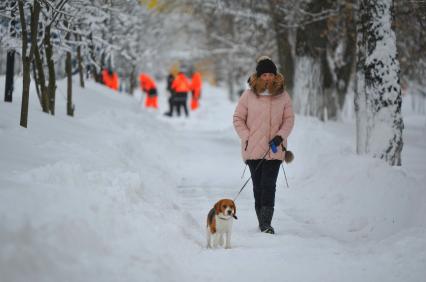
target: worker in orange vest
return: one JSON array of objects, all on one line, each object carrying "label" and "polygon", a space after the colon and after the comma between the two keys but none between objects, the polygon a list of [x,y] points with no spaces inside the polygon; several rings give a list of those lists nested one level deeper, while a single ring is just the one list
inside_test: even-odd
[{"label": "worker in orange vest", "polygon": [[140,83],[140,84],[142,91],[146,93],[145,106],[146,108],[152,107],[156,109],[158,109],[158,98],[156,85],[153,79],[148,75],[144,73],[141,73],[139,77]]},{"label": "worker in orange vest", "polygon": [[201,75],[199,72],[195,71],[192,76],[191,82],[192,90],[191,109],[191,110],[195,110],[199,108],[199,100],[201,96],[201,92],[202,82]]},{"label": "worker in orange vest", "polygon": [[116,72],[113,72],[112,68],[107,68],[109,69],[104,69],[102,73],[102,80],[105,85],[110,88],[114,90],[118,90],[119,82],[118,76]]},{"label": "worker in orange vest", "polygon": [[188,79],[183,72],[179,72],[172,84],[171,87],[175,94],[173,99],[175,107],[176,107],[178,116],[180,116],[180,111],[181,107],[183,107],[187,118],[189,115],[187,104],[187,100],[188,92],[190,92],[192,88],[190,81]]}]

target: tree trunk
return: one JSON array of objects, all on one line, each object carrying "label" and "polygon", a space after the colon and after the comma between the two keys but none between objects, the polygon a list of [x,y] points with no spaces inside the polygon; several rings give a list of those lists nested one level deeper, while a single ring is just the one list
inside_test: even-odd
[{"label": "tree trunk", "polygon": [[55,67],[53,59],[53,47],[51,43],[51,26],[49,25],[45,27],[45,35],[44,40],[46,56],[47,63],[49,74],[48,92],[49,100],[49,106],[50,112],[53,116],[55,113],[55,106],[56,80]]},{"label": "tree trunk", "polygon": [[271,14],[275,36],[278,56],[279,66],[279,72],[282,73],[285,79],[285,84],[286,88],[289,92],[290,96],[293,97],[294,75],[295,70],[294,61],[293,55],[291,50],[291,46],[289,42],[289,37],[288,30],[280,26],[284,19],[285,19],[285,15],[280,13],[280,9],[276,9],[276,1],[268,1],[269,5],[269,13]]},{"label": "tree trunk", "polygon": [[29,95],[30,75],[30,68],[29,63],[27,59],[28,39],[25,16],[23,0],[19,0],[18,5],[20,17],[20,21],[22,32],[21,41],[22,39],[22,51],[23,77],[23,85],[21,107],[20,122],[20,126],[27,128],[28,114]]},{"label": "tree trunk", "polygon": [[278,53],[280,65],[280,72],[284,75],[285,81],[285,86],[289,93],[291,97],[293,97],[294,77],[295,70],[294,61],[293,55],[291,50],[292,48],[290,44],[288,39],[289,35],[288,32],[284,32],[277,39],[277,44],[279,53]]},{"label": "tree trunk", "polygon": [[34,44],[34,58],[35,64],[37,71],[36,80],[37,88],[40,88],[42,101],[42,108],[43,112],[48,113],[49,113],[49,102],[48,93],[46,85],[46,80],[44,70],[43,62],[37,42],[37,38],[35,37],[33,38],[32,39],[32,44]]},{"label": "tree trunk", "polygon": [[[77,55],[78,69],[79,73],[80,83],[81,88],[83,88],[85,87],[84,78],[84,72],[82,60],[81,51],[81,47],[79,44],[77,47]],[[77,41],[81,42],[81,36],[77,35],[75,35]]]},{"label": "tree trunk", "polygon": [[336,119],[338,111],[338,103],[337,98],[336,85],[333,80],[330,67],[327,56],[327,52],[325,50],[321,57],[321,70],[323,94],[322,102],[321,106],[319,110],[319,117],[322,121],[326,121],[329,119]]},{"label": "tree trunk", "polygon": [[[298,28],[296,40],[296,74],[294,82],[295,106],[295,110],[300,113],[316,116],[323,120],[336,117],[336,108],[337,102],[335,102],[336,97],[329,66],[328,66],[326,49],[327,45],[326,35],[327,29],[327,24],[325,19],[322,19],[312,22]],[[332,1],[314,0],[307,5],[307,12],[315,14],[332,7]]]},{"label": "tree trunk", "polygon": [[7,52],[6,75],[5,92],[4,101],[7,102],[12,102],[13,92],[14,84],[13,86],[14,72],[15,50],[10,50]]},{"label": "tree trunk", "polygon": [[[12,49],[7,51],[6,70],[5,93],[4,102],[12,102],[13,98],[14,82],[15,56],[16,50]],[[9,31],[11,38],[16,38],[16,27],[18,22],[17,19],[17,14],[19,14],[18,10],[18,6],[16,1],[9,1],[8,9],[10,9],[10,16],[12,20],[10,22]]]},{"label": "tree trunk", "polygon": [[91,60],[90,69],[90,73],[91,73],[94,80],[98,83],[102,83],[102,78],[101,73],[102,73],[101,69],[98,73],[97,67],[95,64],[96,60],[95,49],[93,41],[93,37],[92,33],[89,33],[88,37],[89,41],[88,47]]},{"label": "tree trunk", "polygon": [[31,61],[29,57],[23,57],[23,91],[21,107],[20,125],[23,127],[27,128],[28,120],[29,96],[30,86],[31,79],[30,81],[30,65]]},{"label": "tree trunk", "polygon": [[132,65],[131,70],[129,81],[130,83],[129,92],[132,96],[134,93],[134,91],[137,87],[137,81],[136,76],[137,78],[136,71],[136,65]]},{"label": "tree trunk", "polygon": [[295,95],[293,101],[294,105],[293,105],[296,112],[303,115],[314,116],[319,117],[319,112],[322,102],[321,100],[323,96],[322,93],[323,89],[321,86],[322,82],[321,67],[320,59],[309,56],[297,56],[295,71],[297,75],[295,77],[293,90]]},{"label": "tree trunk", "polygon": [[354,68],[356,61],[356,38],[357,34],[356,29],[356,23],[354,19],[356,13],[353,7],[356,3],[356,0],[352,0],[349,2],[353,5],[346,5],[344,10],[345,20],[346,36],[345,41],[345,48],[343,57],[346,63],[341,66],[336,68],[337,84],[336,86],[337,92],[338,103],[339,109],[342,109],[344,105],[347,92],[350,83],[353,76]]},{"label": "tree trunk", "polygon": [[[34,52],[34,44],[32,44],[30,49],[29,54],[27,54],[28,44],[28,34],[26,24],[23,0],[19,0],[18,3],[20,18],[21,28],[22,36],[21,34],[22,42],[22,52],[23,74],[23,88],[21,108],[20,123],[21,126],[27,128],[28,120],[29,94],[30,88],[30,75],[31,63]],[[36,0],[33,7],[31,11],[31,34],[36,36],[38,30],[38,26],[40,10],[40,4]]]},{"label": "tree trunk", "polygon": [[66,67],[67,81],[67,115],[72,116],[74,115],[74,106],[72,102],[72,67],[71,56],[71,52],[67,52],[66,55],[66,64],[65,69]]},{"label": "tree trunk", "polygon": [[354,102],[354,107],[356,118],[356,150],[358,155],[367,154],[368,134],[367,128],[370,112],[366,109],[369,108],[367,104],[368,102],[366,95],[365,84],[365,67],[366,51],[365,32],[367,16],[363,0],[359,0],[358,12],[356,16],[357,42],[357,49],[356,78]]},{"label": "tree trunk", "polygon": [[401,111],[401,104],[402,100],[399,79],[399,63],[397,59],[396,44],[396,39],[392,24],[393,14],[393,0],[380,0],[372,2],[367,0],[361,0],[362,4],[361,7],[365,7],[366,18],[364,32],[364,43],[366,54],[364,63],[364,69],[366,108],[370,113],[371,118],[367,120],[367,141],[366,152],[375,157],[383,159],[391,165],[401,166],[401,154],[403,146],[402,134],[404,126]]},{"label": "tree trunk", "polygon": [[32,64],[33,76],[35,83],[35,87],[36,91],[40,104],[40,105],[43,110],[43,103],[42,96],[40,92],[38,80],[36,70],[35,62],[36,61],[32,60]]}]

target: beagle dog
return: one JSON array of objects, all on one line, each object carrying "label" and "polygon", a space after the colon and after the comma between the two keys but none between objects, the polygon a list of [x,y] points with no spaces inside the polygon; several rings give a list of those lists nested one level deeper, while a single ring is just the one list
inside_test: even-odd
[{"label": "beagle dog", "polygon": [[[233,219],[237,219],[236,212],[236,207],[234,201],[230,199],[220,199],[209,212],[207,218],[207,248],[210,248],[219,246],[223,246],[227,249],[231,248],[231,235]],[[224,236],[226,236],[226,240],[224,243]]]}]

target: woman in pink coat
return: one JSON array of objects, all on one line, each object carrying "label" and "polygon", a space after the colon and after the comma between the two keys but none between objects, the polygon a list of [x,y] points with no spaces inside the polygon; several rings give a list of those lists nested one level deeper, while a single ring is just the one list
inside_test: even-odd
[{"label": "woman in pink coat", "polygon": [[[274,211],[276,184],[280,166],[285,157],[287,141],[294,124],[294,116],[290,96],[284,89],[284,76],[278,72],[276,66],[270,58],[263,56],[257,61],[256,72],[250,76],[248,83],[250,88],[241,95],[233,117],[233,122],[235,129],[241,140],[242,155],[244,160],[248,165],[251,173],[255,203],[255,208],[261,232],[275,234],[271,223]],[[277,148],[276,153],[271,150],[271,146]]]}]

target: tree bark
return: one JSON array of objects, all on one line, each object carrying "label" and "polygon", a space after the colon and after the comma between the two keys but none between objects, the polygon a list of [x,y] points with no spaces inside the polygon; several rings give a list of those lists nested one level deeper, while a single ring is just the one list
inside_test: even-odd
[{"label": "tree bark", "polygon": [[48,89],[49,105],[50,112],[53,116],[55,113],[55,107],[56,85],[56,80],[55,67],[53,59],[53,47],[51,43],[51,25],[47,25],[45,28],[45,35],[44,40],[46,57],[49,75]]},{"label": "tree bark", "polygon": [[67,52],[66,55],[66,64],[65,69],[66,67],[67,81],[67,115],[72,116],[74,115],[74,106],[72,102],[72,65],[71,58],[72,60],[71,52]]},{"label": "tree bark", "polygon": [[365,71],[366,49],[365,34],[367,15],[364,0],[358,0],[358,11],[356,17],[357,45],[356,80],[354,102],[354,107],[356,118],[356,148],[357,154],[362,155],[367,153],[368,136],[368,132],[367,128],[369,123],[369,116],[371,112],[367,110],[369,108],[365,87]]},{"label": "tree bark", "polygon": [[42,96],[40,92],[38,80],[36,69],[35,62],[35,60],[32,60],[32,64],[33,76],[35,83],[35,87],[36,91],[40,104],[41,108],[43,108],[43,103]]},{"label": "tree bark", "polygon": [[[373,120],[372,129],[369,142],[371,151],[374,157],[378,157],[385,160],[391,165],[401,166],[401,154],[403,146],[402,134],[404,126],[401,111],[401,106],[402,100],[399,75],[400,71],[396,48],[396,39],[392,24],[393,15],[393,0],[381,0],[373,4],[369,3],[369,7],[367,11],[371,20],[367,32],[366,84],[366,89],[367,97],[371,98],[371,104],[373,112]],[[383,52],[386,48],[389,52]]]},{"label": "tree bark", "polygon": [[23,127],[27,128],[28,120],[29,97],[30,85],[31,80],[30,77],[30,66],[31,60],[26,55],[23,59],[23,91],[21,107],[20,125]]},{"label": "tree bark", "polygon": [[5,102],[12,102],[13,92],[14,86],[13,82],[14,78],[14,71],[15,51],[10,49],[7,53],[6,72],[5,94],[4,99]]},{"label": "tree bark", "polygon": [[293,97],[294,76],[295,68],[294,60],[289,41],[289,35],[288,30],[280,26],[280,25],[285,17],[285,15],[279,13],[279,9],[276,8],[277,1],[269,0],[269,12],[271,15],[273,26],[275,32],[275,36],[278,56],[279,66],[279,72],[282,73],[285,79],[285,84],[286,88],[289,92],[289,96]]},{"label": "tree bark", "polygon": [[345,48],[343,57],[345,61],[345,64],[341,66],[336,68],[337,84],[336,86],[337,92],[338,103],[339,109],[342,109],[344,105],[347,91],[353,75],[356,62],[356,39],[357,35],[355,17],[356,12],[354,8],[356,0],[350,0],[350,4],[345,7],[343,11],[345,18],[345,30],[346,28],[345,37]]},{"label": "tree bark", "polygon": [[94,80],[98,83],[102,83],[102,74],[101,76],[102,71],[101,69],[98,73],[97,67],[95,64],[96,61],[95,48],[93,41],[93,37],[92,33],[89,33],[88,38],[90,43],[88,45],[89,53],[91,60],[90,69],[90,73],[91,73]]},{"label": "tree bark", "polygon": [[278,54],[280,65],[280,72],[284,75],[286,88],[289,92],[290,96],[293,97],[294,78],[295,68],[294,60],[293,55],[291,50],[292,48],[290,44],[288,39],[289,35],[288,32],[283,32],[277,39],[277,45],[279,53]]},{"label": "tree bark", "polygon": [[[30,75],[31,63],[34,52],[34,44],[32,44],[28,55],[28,35],[25,16],[23,0],[19,0],[18,4],[22,34],[21,36],[22,40],[22,52],[23,74],[23,88],[21,108],[20,122],[20,126],[27,128],[28,122],[29,93],[30,89],[30,81],[31,83]],[[37,35],[39,18],[40,10],[40,4],[36,0],[33,7],[31,11],[31,31],[30,31],[32,35]]]},{"label": "tree bark", "polygon": [[[80,86],[81,88],[85,88],[84,75],[84,70],[82,60],[81,51],[81,47],[79,44],[77,47],[77,57],[79,76],[80,82]],[[75,35],[76,41],[81,42],[81,36],[79,35]]]},{"label": "tree bark", "polygon": [[[72,116],[74,115],[74,106],[72,102],[72,55],[70,51],[67,51],[66,53],[65,70],[67,78],[67,115]],[[68,20],[64,20],[64,24],[69,30],[70,26]],[[69,40],[71,36],[71,32],[68,32],[65,37],[65,40]]]},{"label": "tree bark", "polygon": [[402,134],[404,126],[401,111],[401,105],[402,99],[399,78],[400,69],[396,49],[396,39],[392,24],[393,14],[393,0],[380,0],[372,2],[367,0],[361,0],[360,8],[365,8],[365,28],[363,28],[363,43],[366,56],[365,60],[358,62],[364,68],[364,77],[359,79],[362,87],[362,78],[365,82],[365,90],[367,117],[367,127],[361,130],[366,131],[367,139],[366,149],[360,151],[365,151],[375,157],[383,159],[391,165],[401,166],[401,154],[403,146]]},{"label": "tree bark", "polygon": [[136,65],[132,65],[131,70],[129,81],[130,83],[129,92],[132,96],[134,93],[134,91],[137,87],[137,82]]},{"label": "tree bark", "polygon": [[311,56],[299,56],[297,57],[295,70],[296,74],[294,82],[294,89],[293,87],[294,94],[293,105],[296,112],[302,115],[305,115],[318,117],[322,96],[323,98],[322,92],[321,81],[322,81],[320,60]]},{"label": "tree bark", "polygon": [[[15,53],[16,53],[15,49],[11,49],[7,51],[6,70],[5,96],[4,99],[5,102],[12,102],[13,96],[14,85]],[[10,1],[8,5],[6,4],[10,10],[10,16],[12,20],[10,21],[9,32],[12,38],[16,38],[17,15],[19,13],[18,8],[17,1]]]},{"label": "tree bark", "polygon": [[49,102],[48,93],[46,85],[46,81],[43,63],[43,60],[41,56],[40,51],[38,46],[37,37],[32,37],[32,44],[34,44],[34,58],[35,64],[37,71],[36,87],[39,87],[41,92],[42,104],[42,108],[43,112],[48,113],[49,113]]},{"label": "tree bark", "polygon": [[[337,113],[335,91],[333,82],[326,56],[327,40],[325,35],[327,31],[326,19],[322,19],[307,24],[298,28],[296,42],[296,72],[294,93],[301,97],[295,97],[295,111],[305,114],[316,116],[323,120],[330,118],[335,118]],[[315,14],[332,7],[332,1],[314,0],[308,4],[306,10],[310,13]]]}]

